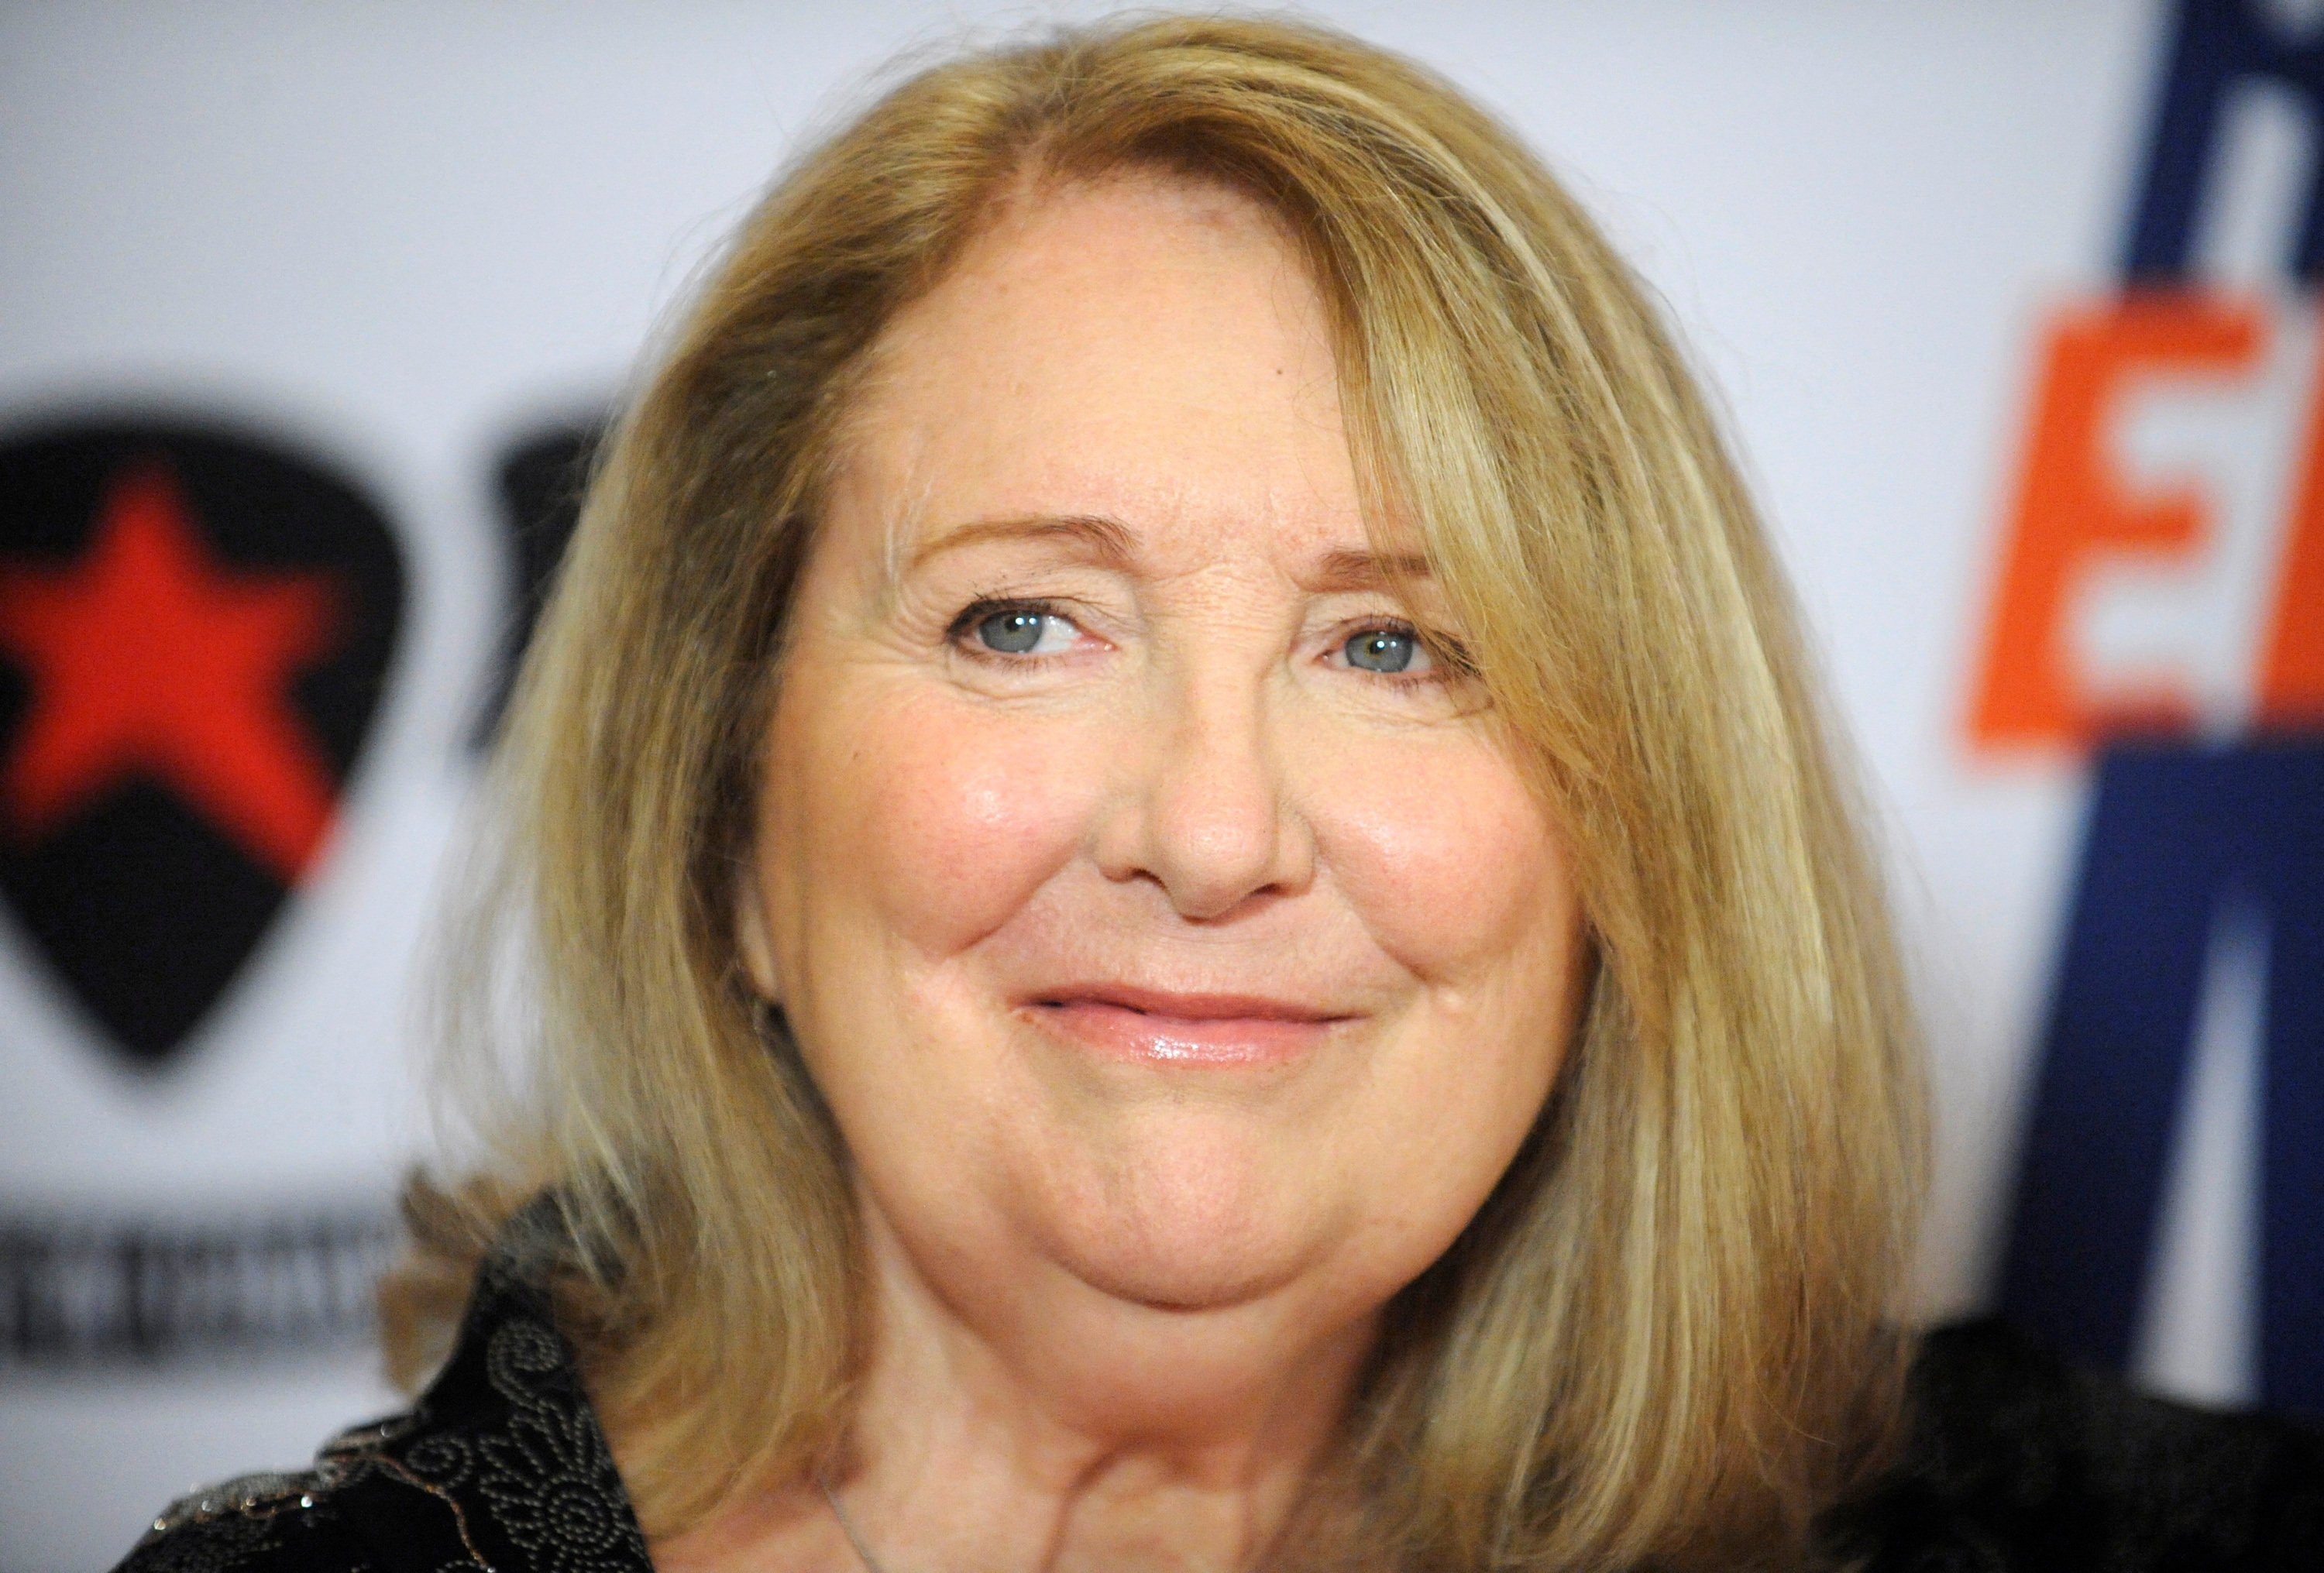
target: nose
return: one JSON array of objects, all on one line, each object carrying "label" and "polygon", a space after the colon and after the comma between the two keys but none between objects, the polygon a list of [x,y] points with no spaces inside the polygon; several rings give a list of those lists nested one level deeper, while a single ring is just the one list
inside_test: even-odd
[{"label": "nose", "polygon": [[1163,682],[1153,710],[1132,720],[1138,738],[1125,746],[1111,804],[1097,825],[1095,856],[1104,877],[1120,883],[1148,878],[1161,888],[1180,917],[1197,922],[1230,916],[1257,896],[1297,894],[1312,881],[1316,853],[1310,826],[1290,800],[1284,746],[1261,684],[1243,673],[1222,673]]}]

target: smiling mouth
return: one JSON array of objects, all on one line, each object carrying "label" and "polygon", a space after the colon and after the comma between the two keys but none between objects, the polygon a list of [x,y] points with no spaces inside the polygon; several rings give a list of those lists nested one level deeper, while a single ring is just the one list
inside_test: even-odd
[{"label": "smiling mouth", "polygon": [[1098,984],[1057,990],[1037,997],[1025,1007],[1037,1022],[1075,1046],[1111,1058],[1172,1067],[1223,1068],[1280,1065],[1302,1057],[1321,1044],[1335,1026],[1355,1018],[1293,1002],[1252,996],[1173,993]]}]

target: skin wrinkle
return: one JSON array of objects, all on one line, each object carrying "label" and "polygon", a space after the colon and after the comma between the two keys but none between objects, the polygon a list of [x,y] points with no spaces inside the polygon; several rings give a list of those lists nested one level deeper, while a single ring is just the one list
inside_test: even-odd
[{"label": "skin wrinkle", "polygon": [[[1517,768],[1449,684],[1403,683],[1342,664],[1347,630],[1402,614],[1392,586],[1422,581],[1417,553],[1379,554],[1357,504],[1321,303],[1277,223],[1236,194],[1146,177],[1062,191],[994,227],[947,281],[893,324],[807,574],[766,758],[754,878],[744,882],[740,934],[755,982],[781,1006],[849,1145],[865,1223],[877,1330],[841,1487],[870,1543],[891,1567],[1247,1567],[1290,1508],[1372,1345],[1379,1307],[1457,1235],[1528,1131],[1571,1028],[1582,944],[1562,843]],[[1287,996],[1332,1016],[1296,1058],[1223,1072],[1111,1060],[1056,1035],[1047,990],[1111,979],[1148,989]],[[821,1521],[815,1502],[774,1500],[656,1551],[671,1567],[773,1566]],[[961,605],[990,593],[1053,602],[1084,626],[1056,655],[1002,662],[951,643]],[[1034,323],[1011,316],[1028,277],[1046,281]]]}]

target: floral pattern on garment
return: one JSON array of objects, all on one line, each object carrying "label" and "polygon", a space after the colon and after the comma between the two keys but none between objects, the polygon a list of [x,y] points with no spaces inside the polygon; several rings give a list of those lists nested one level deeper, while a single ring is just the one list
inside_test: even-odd
[{"label": "floral pattern on garment", "polygon": [[410,1412],[341,1434],[302,1472],[246,1476],[186,1498],[159,1515],[116,1573],[652,1573],[646,1545],[567,1345],[551,1317],[540,1244],[550,1219],[545,1201],[520,1215],[484,1265],[453,1357]]}]

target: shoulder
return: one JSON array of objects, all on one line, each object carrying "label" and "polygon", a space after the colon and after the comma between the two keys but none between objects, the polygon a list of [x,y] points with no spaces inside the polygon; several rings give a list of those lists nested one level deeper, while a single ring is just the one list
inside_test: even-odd
[{"label": "shoulder", "polygon": [[247,1476],[187,1498],[158,1515],[119,1573],[442,1573],[452,1568],[517,1573],[652,1573],[649,1554],[568,1346],[557,1327],[540,1252],[529,1245],[535,1208],[517,1219],[480,1270],[452,1357],[410,1413],[345,1433],[326,1446],[310,1469],[293,1474]]},{"label": "shoulder", "polygon": [[1903,1566],[1986,1570],[2087,1568],[2116,1570],[2315,1569],[2324,1541],[2324,1434],[2275,1416],[2202,1410],[2138,1394],[2110,1376],[2073,1365],[1996,1320],[1941,1328],[1925,1338],[1912,1372],[1909,1439],[1894,1467],[1830,1521],[1840,1542],[1875,1569]]},{"label": "shoulder", "polygon": [[399,1573],[405,1568],[443,1568],[475,1561],[452,1503],[376,1448],[381,1440],[413,1427],[408,1416],[347,1432],[327,1445],[310,1469],[244,1475],[189,1495],[162,1510],[115,1573]]}]

